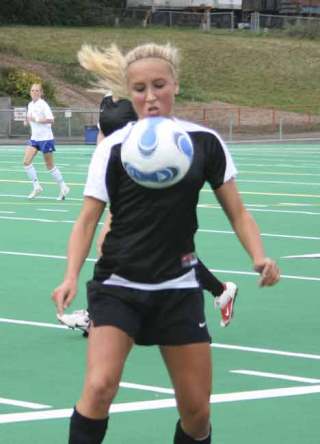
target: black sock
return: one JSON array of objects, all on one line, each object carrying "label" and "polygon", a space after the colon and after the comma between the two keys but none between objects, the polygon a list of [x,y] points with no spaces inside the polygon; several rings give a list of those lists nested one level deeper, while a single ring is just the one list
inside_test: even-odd
[{"label": "black sock", "polygon": [[187,435],[182,429],[181,426],[180,419],[177,423],[176,428],[174,439],[174,444],[210,444],[211,442],[211,429],[208,437],[202,440],[196,440]]},{"label": "black sock", "polygon": [[107,429],[108,421],[109,417],[102,419],[91,419],[81,415],[75,408],[70,421],[69,438],[69,444],[101,444],[104,438]]},{"label": "black sock", "polygon": [[198,263],[196,267],[198,276],[200,283],[204,289],[209,291],[210,292],[215,296],[220,296],[223,292],[225,289],[224,284],[215,277],[205,266],[201,261],[202,260],[198,259]]}]

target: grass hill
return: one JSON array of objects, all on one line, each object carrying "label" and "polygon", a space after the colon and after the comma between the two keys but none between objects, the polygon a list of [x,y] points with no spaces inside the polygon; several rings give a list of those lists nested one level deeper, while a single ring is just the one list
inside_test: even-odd
[{"label": "grass hill", "polygon": [[160,43],[172,42],[180,48],[182,57],[180,101],[191,101],[207,103],[218,101],[243,106],[273,108],[290,111],[319,113],[320,93],[320,46],[318,41],[296,39],[272,34],[256,35],[249,31],[219,31],[203,32],[197,29],[192,30],[173,28],[106,28],[100,27],[66,28],[11,26],[1,26],[0,31],[0,65],[16,64],[38,72],[41,66],[41,75],[55,80],[56,90],[67,84],[70,88],[84,92],[88,79],[77,63],[76,54],[82,43],[88,43],[100,46],[106,46],[115,41],[123,49],[130,48],[137,44],[152,41]]}]

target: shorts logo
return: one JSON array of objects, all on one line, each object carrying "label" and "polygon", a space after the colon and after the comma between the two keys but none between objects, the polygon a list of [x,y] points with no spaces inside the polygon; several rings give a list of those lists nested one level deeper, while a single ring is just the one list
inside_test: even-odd
[{"label": "shorts logo", "polygon": [[198,324],[200,328],[204,328],[206,326],[206,322],[202,322],[204,323],[200,323]]},{"label": "shorts logo", "polygon": [[184,255],[181,257],[181,264],[183,268],[188,268],[193,266],[197,264],[198,262],[198,260],[196,254],[192,252]]}]

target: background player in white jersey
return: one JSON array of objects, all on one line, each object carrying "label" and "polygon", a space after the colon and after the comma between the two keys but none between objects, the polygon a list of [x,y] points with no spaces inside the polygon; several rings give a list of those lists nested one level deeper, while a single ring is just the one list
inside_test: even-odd
[{"label": "background player in white jersey", "polygon": [[[88,254],[98,222],[105,209],[106,203],[110,204],[113,220],[111,229],[106,237],[102,256],[95,265],[93,278],[88,284],[89,311],[92,323],[88,340],[88,363],[82,395],[77,403],[70,421],[69,444],[101,444],[107,431],[110,405],[117,392],[125,362],[134,344],[159,346],[174,388],[179,416],[173,440],[174,444],[211,444],[210,402],[212,371],[210,337],[205,320],[203,293],[195,274],[194,261],[186,263],[183,259],[187,253],[194,254],[194,236],[197,229],[196,209],[201,188],[206,181],[210,184],[239,239],[251,258],[255,270],[260,273],[260,286],[269,286],[276,283],[281,275],[274,260],[266,257],[257,225],[243,204],[235,182],[236,170],[227,147],[217,133],[189,122],[177,121],[191,137],[194,150],[193,162],[189,171],[179,183],[167,189],[153,190],[138,185],[129,178],[121,164],[122,143],[130,133],[131,124],[113,134],[97,147],[91,161],[85,190],[83,207],[70,236],[68,251],[68,264],[63,282],[54,290],[52,297],[61,315],[76,295],[79,273]],[[178,65],[177,50],[170,45],[147,44],[139,46],[123,55],[115,45],[102,52],[97,51],[97,63],[101,63],[107,89],[115,91],[118,96],[129,94],[139,119],[156,116],[172,117],[174,99],[179,87],[177,75]],[[142,441],[153,442],[152,437],[146,437]]]},{"label": "background player in white jersey", "polygon": [[54,137],[52,131],[52,124],[54,121],[54,117],[48,103],[42,98],[43,90],[41,84],[32,84],[30,91],[31,101],[28,105],[27,114],[27,119],[26,123],[30,125],[31,129],[31,138],[28,140],[23,161],[24,167],[28,177],[32,181],[33,187],[33,191],[28,195],[29,200],[34,198],[44,190],[39,182],[36,170],[32,162],[39,151],[42,152],[47,169],[61,189],[57,200],[64,200],[69,191],[69,187],[65,183],[62,175],[58,167],[54,163],[53,154],[55,147]]}]

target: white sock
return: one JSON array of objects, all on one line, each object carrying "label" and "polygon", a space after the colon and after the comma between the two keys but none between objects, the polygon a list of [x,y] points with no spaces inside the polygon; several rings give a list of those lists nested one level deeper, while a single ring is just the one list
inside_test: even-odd
[{"label": "white sock", "polygon": [[24,166],[25,171],[28,177],[33,183],[34,186],[38,185],[39,183],[37,176],[37,173],[33,165],[34,164],[31,164],[27,166]]},{"label": "white sock", "polygon": [[62,174],[61,173],[59,169],[55,166],[52,170],[49,170],[49,172],[55,180],[60,186],[61,187],[65,186],[65,185]]}]

